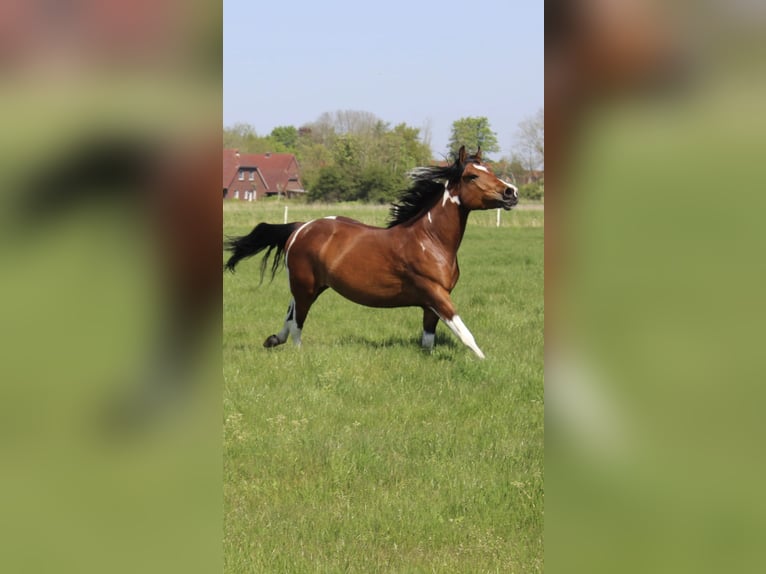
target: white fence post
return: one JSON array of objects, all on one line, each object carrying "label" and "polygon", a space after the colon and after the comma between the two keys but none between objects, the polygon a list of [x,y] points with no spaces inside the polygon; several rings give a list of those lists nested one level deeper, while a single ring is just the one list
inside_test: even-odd
[{"label": "white fence post", "polygon": [[284,212],[284,223],[286,224],[288,221],[288,207],[289,206],[285,205]]},{"label": "white fence post", "polygon": [[496,212],[496,227],[500,227],[501,219],[501,210],[499,207]]}]

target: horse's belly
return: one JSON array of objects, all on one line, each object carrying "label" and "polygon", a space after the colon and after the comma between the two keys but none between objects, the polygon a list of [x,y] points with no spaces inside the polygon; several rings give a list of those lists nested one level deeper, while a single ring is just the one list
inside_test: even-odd
[{"label": "horse's belly", "polygon": [[382,276],[378,274],[364,273],[356,274],[352,277],[347,277],[348,273],[335,276],[328,282],[330,287],[344,297],[358,304],[375,307],[392,307],[407,306],[415,304],[409,288],[398,278]]}]

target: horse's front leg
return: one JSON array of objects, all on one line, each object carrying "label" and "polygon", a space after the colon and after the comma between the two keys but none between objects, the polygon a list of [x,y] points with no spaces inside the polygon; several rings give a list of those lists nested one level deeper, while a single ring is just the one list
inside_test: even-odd
[{"label": "horse's front leg", "polygon": [[[448,292],[445,290],[435,292],[434,303],[431,307],[433,311],[462,342],[467,346],[480,358],[484,359],[486,357],[476,343],[473,336],[457,313]],[[424,327],[426,318],[424,315]],[[424,343],[425,341],[425,332],[424,334]]]}]

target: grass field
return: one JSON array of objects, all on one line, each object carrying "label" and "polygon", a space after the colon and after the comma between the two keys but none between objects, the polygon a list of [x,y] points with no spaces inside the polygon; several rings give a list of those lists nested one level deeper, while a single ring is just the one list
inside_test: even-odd
[{"label": "grass field", "polygon": [[[496,212],[472,213],[460,254],[461,278],[453,294],[457,309],[487,357],[481,362],[442,325],[438,326],[435,350],[430,355],[419,349],[422,313],[419,309],[378,310],[360,307],[327,290],[312,308],[304,327],[302,349],[289,344],[266,351],[262,340],[281,327],[290,297],[284,271],[259,286],[258,260],[241,262],[236,275],[224,275],[224,552],[226,572],[535,572],[543,570],[543,211],[520,210],[502,213],[501,227],[495,228]],[[225,235],[245,234],[259,221],[282,222],[284,203],[224,203]],[[347,215],[371,224],[383,225],[388,210],[373,206],[309,206],[290,203],[289,220],[307,220],[325,215]]]}]

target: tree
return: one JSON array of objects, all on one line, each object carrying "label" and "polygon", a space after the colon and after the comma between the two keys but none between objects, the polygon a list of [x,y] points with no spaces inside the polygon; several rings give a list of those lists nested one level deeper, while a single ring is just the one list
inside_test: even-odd
[{"label": "tree", "polygon": [[251,147],[258,138],[255,129],[252,125],[245,123],[239,122],[228,128],[224,128],[223,139],[223,144],[224,148],[235,149],[245,152]]},{"label": "tree", "polygon": [[521,160],[528,171],[538,170],[544,168],[544,110],[542,107],[535,115],[522,120],[519,124],[517,132],[517,137],[518,143],[516,147]]},{"label": "tree", "polygon": [[338,110],[334,112],[326,112],[321,115],[315,123],[321,126],[330,126],[336,134],[347,134],[360,135],[372,132],[381,121],[377,116],[370,112],[355,110]]},{"label": "tree", "polygon": [[453,122],[452,126],[452,130],[449,142],[449,152],[453,155],[457,155],[459,148],[463,145],[472,152],[477,150],[480,146],[483,153],[488,154],[500,151],[496,133],[492,131],[490,126],[489,121],[486,117],[465,117]]},{"label": "tree", "polygon": [[492,169],[497,176],[513,183],[518,184],[523,181],[527,173],[527,170],[517,155],[513,154],[510,158],[505,157],[491,164]]},{"label": "tree", "polygon": [[293,126],[277,126],[272,131],[269,138],[277,142],[287,150],[294,153],[298,139],[298,130]]},{"label": "tree", "polygon": [[313,184],[317,181],[320,171],[324,166],[331,165],[333,161],[331,150],[321,144],[316,142],[311,138],[311,134],[304,131],[302,135],[299,136],[295,152],[296,157],[300,166],[301,174],[301,179],[306,189],[312,189]]},{"label": "tree", "polygon": [[[264,153],[271,152],[278,153],[293,152],[293,150],[288,144],[284,143],[289,136],[289,130],[294,128],[275,128],[271,135],[266,137],[258,136],[253,126],[246,123],[236,123],[232,127],[224,128],[223,133],[223,147],[229,149],[236,149],[243,153]],[[275,131],[278,137],[274,137]]]}]

